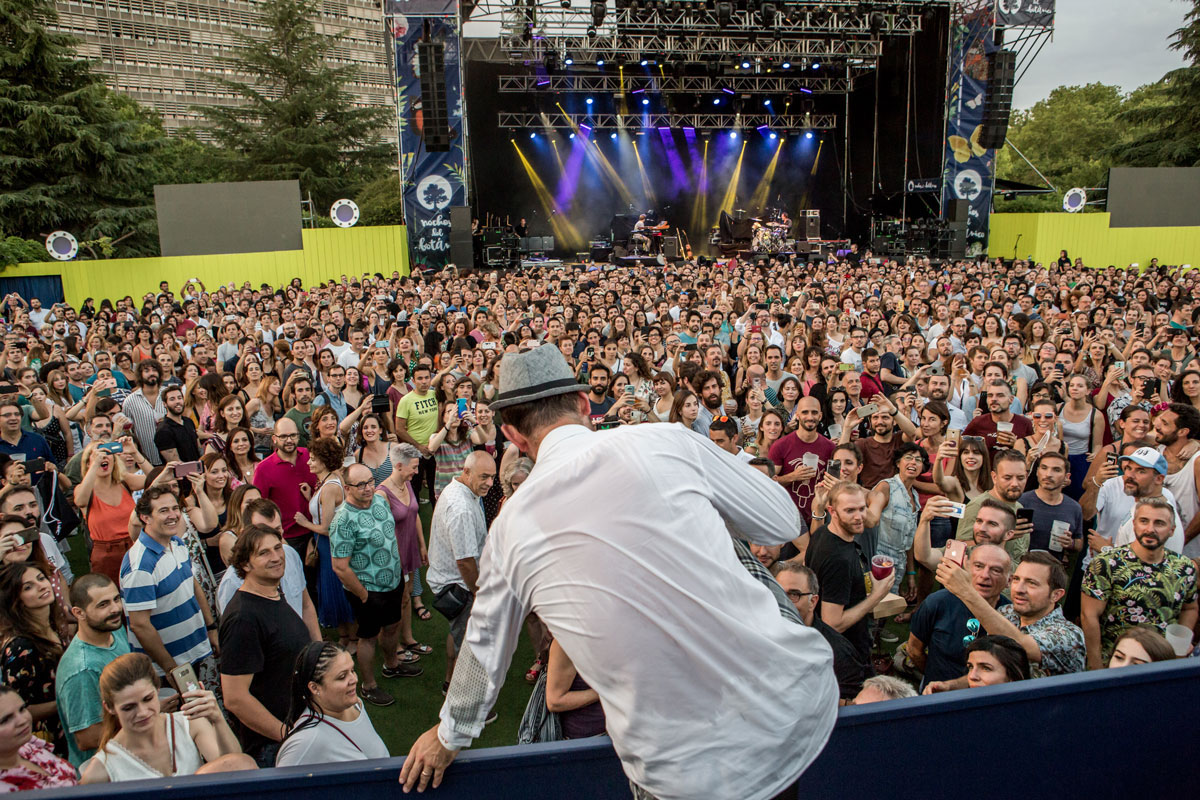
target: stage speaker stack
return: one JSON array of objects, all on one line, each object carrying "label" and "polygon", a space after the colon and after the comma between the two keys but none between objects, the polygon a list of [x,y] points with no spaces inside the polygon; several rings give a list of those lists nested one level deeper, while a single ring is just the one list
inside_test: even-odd
[{"label": "stage speaker stack", "polygon": [[450,211],[451,226],[450,237],[450,260],[461,269],[465,269],[475,266],[473,240],[471,224],[471,207],[459,206],[451,206]]},{"label": "stage speaker stack", "polygon": [[988,57],[988,85],[985,101],[983,123],[979,143],[981,147],[991,150],[998,150],[1004,147],[1011,113],[1016,66],[1016,52],[998,49]]},{"label": "stage speaker stack", "polygon": [[966,258],[967,240],[967,225],[970,207],[969,200],[953,200],[947,208],[946,229],[949,235],[949,245],[947,255],[951,260],[961,260]]},{"label": "stage speaker stack", "polygon": [[423,131],[423,137],[427,152],[449,152],[451,139],[446,98],[444,60],[444,45],[440,42],[423,41],[417,44],[420,73]]},{"label": "stage speaker stack", "polygon": [[673,236],[664,236],[663,240],[662,249],[663,256],[668,259],[678,259],[680,255],[679,250],[679,242],[677,237]]},{"label": "stage speaker stack", "polygon": [[815,209],[805,211],[805,237],[809,241],[819,241],[821,238],[820,223],[820,210]]}]

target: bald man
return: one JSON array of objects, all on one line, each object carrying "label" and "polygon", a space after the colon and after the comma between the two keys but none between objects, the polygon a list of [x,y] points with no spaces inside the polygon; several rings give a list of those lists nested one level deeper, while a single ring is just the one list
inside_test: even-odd
[{"label": "bald man", "polygon": [[494,459],[485,451],[474,451],[467,457],[462,470],[439,495],[431,523],[427,579],[435,594],[434,606],[450,622],[450,633],[447,639],[447,657],[446,686],[453,672],[454,663],[465,633],[479,578],[478,560],[488,531],[480,499],[489,491],[496,477],[497,468]]},{"label": "bald man", "polygon": [[[275,502],[279,509],[284,528],[284,537],[286,542],[296,548],[303,558],[313,534],[295,521],[297,513],[309,518],[309,500],[318,481],[309,466],[308,450],[299,446],[299,430],[294,420],[285,416],[275,423],[272,438],[274,452],[260,463],[255,470],[253,482],[263,496]],[[316,591],[315,582],[310,579],[308,587],[311,593]]]}]

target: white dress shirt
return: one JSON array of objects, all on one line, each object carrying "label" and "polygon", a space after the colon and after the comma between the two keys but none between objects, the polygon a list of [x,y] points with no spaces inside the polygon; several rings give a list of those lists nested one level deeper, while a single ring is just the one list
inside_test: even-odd
[{"label": "white dress shirt", "polygon": [[598,692],[613,743],[628,778],[662,800],[765,800],[789,785],[820,753],[835,723],[838,696],[830,649],[818,632],[783,618],[772,592],[740,566],[729,535],[772,546],[792,539],[799,523],[796,509],[784,489],[711,443],[675,425],[637,425],[601,432],[570,424],[550,431],[541,442],[536,467],[493,522],[480,562],[480,582],[462,650],[472,663],[453,683],[442,710],[438,736],[447,747],[463,748],[477,736],[505,678],[526,614],[536,612],[591,687]]}]

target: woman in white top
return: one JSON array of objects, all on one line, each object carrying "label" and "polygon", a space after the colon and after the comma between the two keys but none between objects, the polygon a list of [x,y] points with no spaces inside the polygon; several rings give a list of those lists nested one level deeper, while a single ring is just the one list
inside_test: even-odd
[{"label": "woman in white top", "polygon": [[202,687],[183,692],[180,711],[168,715],[161,712],[158,683],[150,657],[139,653],[131,653],[119,657],[106,666],[100,675],[99,688],[102,705],[102,730],[99,749],[83,770],[81,783],[85,784],[190,775],[207,765],[206,772],[253,768],[253,760],[242,754],[238,741],[223,716],[213,694]]},{"label": "woman in white top", "polygon": [[289,731],[280,748],[276,762],[278,767],[385,758],[391,755],[377,733],[357,695],[358,680],[352,656],[336,644],[313,641],[298,654],[292,678],[292,701],[286,722]]}]

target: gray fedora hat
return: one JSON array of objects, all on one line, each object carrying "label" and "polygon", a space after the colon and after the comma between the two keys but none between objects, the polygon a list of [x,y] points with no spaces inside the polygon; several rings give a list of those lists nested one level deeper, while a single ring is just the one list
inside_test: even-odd
[{"label": "gray fedora hat", "polygon": [[502,359],[497,397],[488,405],[494,410],[562,394],[590,390],[587,385],[579,384],[558,348],[552,345],[542,345],[524,353],[505,355]]}]

